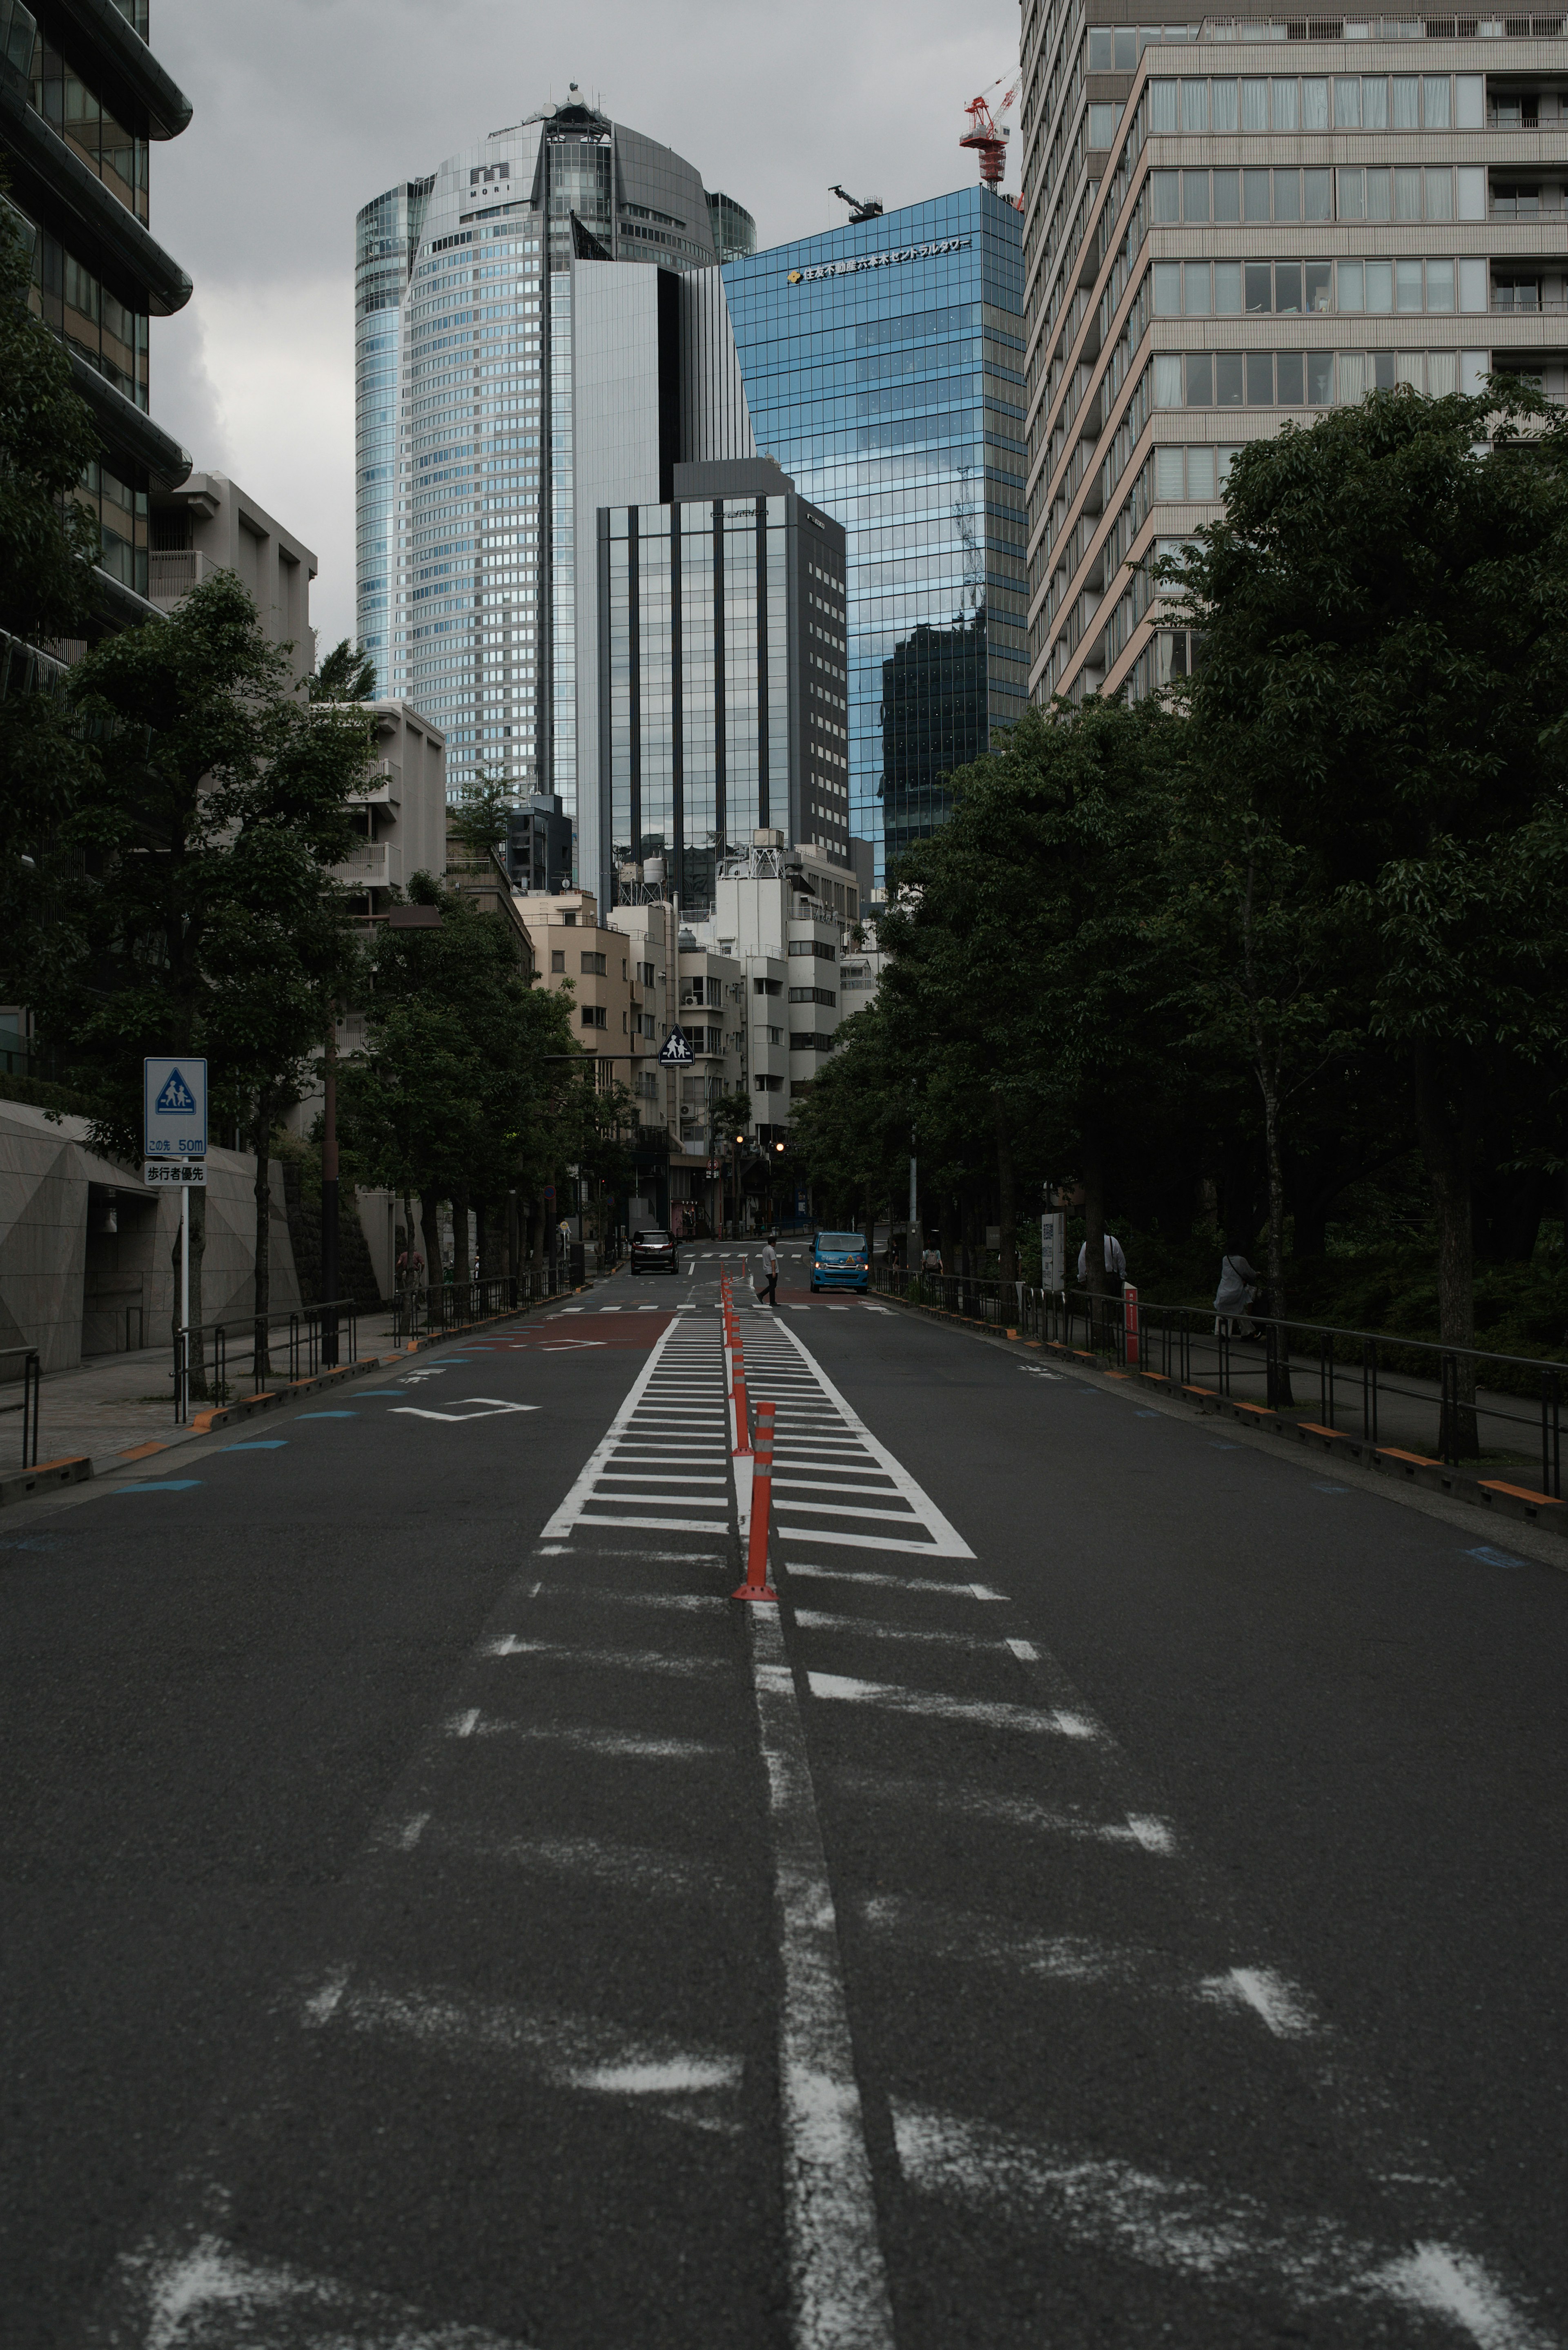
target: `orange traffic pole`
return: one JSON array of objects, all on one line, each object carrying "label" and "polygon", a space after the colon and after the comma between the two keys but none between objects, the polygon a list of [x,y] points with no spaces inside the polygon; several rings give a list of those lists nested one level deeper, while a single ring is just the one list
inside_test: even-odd
[{"label": "orange traffic pole", "polygon": [[776,1603],[778,1595],[766,1579],[770,1532],[774,1404],[765,1402],[758,1404],[754,1469],[753,1477],[746,1581],[731,1596],[738,1600]]}]

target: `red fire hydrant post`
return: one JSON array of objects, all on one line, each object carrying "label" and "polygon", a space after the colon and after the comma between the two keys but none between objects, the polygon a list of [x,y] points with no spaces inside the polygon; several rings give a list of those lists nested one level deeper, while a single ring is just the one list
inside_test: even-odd
[{"label": "red fire hydrant post", "polygon": [[1130,1368],[1140,1365],[1140,1328],[1137,1289],[1130,1284],[1124,1287],[1125,1360]]},{"label": "red fire hydrant post", "polygon": [[765,1401],[758,1404],[752,1491],[746,1581],[731,1596],[737,1600],[776,1603],[778,1593],[768,1584],[767,1568],[771,1513],[771,1489],[773,1468],[774,1404]]}]

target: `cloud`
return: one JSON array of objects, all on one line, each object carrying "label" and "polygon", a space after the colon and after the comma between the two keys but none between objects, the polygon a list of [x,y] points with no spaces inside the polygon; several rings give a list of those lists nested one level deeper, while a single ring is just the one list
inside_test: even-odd
[{"label": "cloud", "polygon": [[352,274],[355,213],[376,194],[579,85],[613,117],[674,148],[755,216],[763,247],[830,227],[845,216],[831,182],[896,206],[945,193],[976,177],[973,160],[957,147],[965,101],[1016,64],[1017,0],[973,0],[959,17],[938,0],[806,0],[788,13],[755,0],[607,0],[571,13],[527,0],[158,0],[154,48],[195,104],[192,130],[152,155],[152,232],[192,274],[198,294],[186,314],[152,326],[152,413],[190,447],[199,467],[226,470],[321,557],[312,616],[327,644],[353,628]]}]

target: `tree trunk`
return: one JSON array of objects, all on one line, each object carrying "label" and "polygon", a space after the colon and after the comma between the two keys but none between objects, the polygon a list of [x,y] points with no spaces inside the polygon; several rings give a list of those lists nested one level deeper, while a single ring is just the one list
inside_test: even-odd
[{"label": "tree trunk", "polygon": [[540,1197],[530,1203],[528,1213],[529,1221],[529,1260],[532,1272],[535,1277],[542,1277],[545,1262],[545,1205]]},{"label": "tree trunk", "polygon": [[472,1252],[470,1216],[470,1190],[466,1181],[453,1186],[451,1196],[453,1244],[453,1284],[459,1295],[458,1312],[466,1319],[469,1312],[469,1295],[472,1275]]},{"label": "tree trunk", "polygon": [[1281,1150],[1277,1072],[1254,1029],[1256,1051],[1255,1072],[1263,1101],[1268,1200],[1266,1253],[1269,1312],[1276,1326],[1273,1335],[1274,1376],[1268,1401],[1272,1409],[1283,1409],[1293,1404],[1287,1332],[1282,1325],[1286,1307],[1283,1261],[1284,1182]]},{"label": "tree trunk", "polygon": [[[1457,1118],[1433,1047],[1424,1043],[1416,1046],[1414,1073],[1417,1115],[1438,1224],[1438,1276],[1440,1339],[1445,1346],[1469,1347],[1474,1342],[1473,1238],[1471,1185],[1471,1118],[1463,1113]],[[1438,1449],[1445,1459],[1476,1458],[1480,1449],[1475,1401],[1476,1376],[1473,1357],[1457,1357],[1449,1397],[1439,1417]]]},{"label": "tree trunk", "polygon": [[270,1312],[270,1170],[271,1102],[269,1090],[264,1087],[257,1091],[251,1139],[255,1160],[254,1190],[254,1377],[258,1384],[272,1376],[266,1319]]},{"label": "tree trunk", "polygon": [[1014,1168],[1002,1097],[993,1089],[992,1099],[999,1179],[1000,1275],[1003,1284],[1016,1284],[1017,1277],[1016,1201]]},{"label": "tree trunk", "polygon": [[1090,1295],[1091,1348],[1108,1349],[1110,1344],[1108,1314],[1105,1303],[1106,1286],[1105,1230],[1105,1184],[1097,1124],[1092,1116],[1084,1120],[1080,1157],[1085,1201],[1085,1263],[1084,1284]]},{"label": "tree trunk", "polygon": [[868,1187],[863,1220],[863,1227],[868,1265],[874,1258],[876,1211],[874,1199]]},{"label": "tree trunk", "polygon": [[420,1195],[421,1235],[425,1263],[425,1280],[428,1292],[441,1287],[442,1266],[439,1211],[441,1195],[433,1191],[422,1191]]},{"label": "tree trunk", "polygon": [[950,1274],[956,1270],[959,1250],[959,1226],[955,1201],[951,1193],[944,1193],[940,1200],[938,1221],[939,1244],[945,1274]]}]

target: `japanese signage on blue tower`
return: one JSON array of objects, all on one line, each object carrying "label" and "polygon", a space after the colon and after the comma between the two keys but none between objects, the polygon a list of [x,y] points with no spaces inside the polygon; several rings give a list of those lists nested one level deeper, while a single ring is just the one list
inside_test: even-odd
[{"label": "japanese signage on blue tower", "polygon": [[205,1059],[182,1055],[146,1058],[144,1062],[144,1155],[149,1161],[204,1160],[207,1150],[207,1064]]}]

